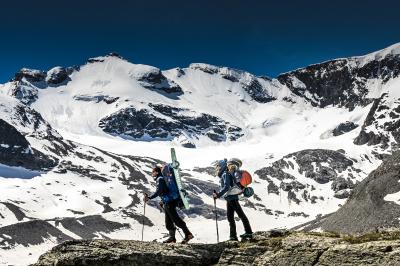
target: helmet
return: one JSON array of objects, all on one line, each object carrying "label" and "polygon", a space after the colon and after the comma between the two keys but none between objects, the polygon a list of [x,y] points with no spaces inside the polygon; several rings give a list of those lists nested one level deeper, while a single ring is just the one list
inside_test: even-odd
[{"label": "helmet", "polygon": [[240,159],[234,158],[230,158],[232,159],[229,159],[227,163],[228,165],[232,164],[236,166],[238,168],[240,168],[242,165],[242,161]]}]

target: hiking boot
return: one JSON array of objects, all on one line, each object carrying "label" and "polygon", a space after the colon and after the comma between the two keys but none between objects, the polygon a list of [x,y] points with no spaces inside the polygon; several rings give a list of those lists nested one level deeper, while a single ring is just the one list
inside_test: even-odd
[{"label": "hiking boot", "polygon": [[253,237],[253,233],[245,233],[239,236],[242,238],[252,238]]},{"label": "hiking boot", "polygon": [[191,234],[188,234],[188,236],[187,234],[181,243],[184,244],[188,243],[190,240],[194,238],[195,237]]},{"label": "hiking boot", "polygon": [[169,238],[163,241],[163,243],[176,243],[176,239],[173,237],[169,237]]},{"label": "hiking boot", "polygon": [[235,236],[231,236],[228,241],[238,241],[238,238]]}]

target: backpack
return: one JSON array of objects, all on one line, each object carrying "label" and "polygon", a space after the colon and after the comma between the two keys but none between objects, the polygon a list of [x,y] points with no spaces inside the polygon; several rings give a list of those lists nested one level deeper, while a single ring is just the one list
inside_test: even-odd
[{"label": "backpack", "polygon": [[235,172],[235,180],[236,184],[237,184],[244,188],[245,187],[246,187],[252,183],[252,177],[250,173],[248,171],[244,170],[239,170]]},{"label": "backpack", "polygon": [[179,191],[176,182],[175,176],[173,172],[173,169],[170,164],[166,164],[162,169],[162,177],[166,184],[168,191],[162,195],[162,200],[166,203],[170,202],[176,199],[180,198]]},{"label": "backpack", "polygon": [[252,196],[254,194],[254,190],[250,187],[247,186],[252,183],[252,178],[249,172],[245,170],[237,170],[234,175],[233,177],[234,179],[234,183],[227,193],[227,195],[238,195],[243,194],[243,196],[247,197],[247,198]]}]

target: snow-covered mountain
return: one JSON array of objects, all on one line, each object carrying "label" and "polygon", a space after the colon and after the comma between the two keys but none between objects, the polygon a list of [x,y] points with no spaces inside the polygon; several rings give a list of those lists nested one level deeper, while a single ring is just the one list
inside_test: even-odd
[{"label": "snow-covered mountain", "polygon": [[[232,157],[242,158],[246,169],[254,174],[255,197],[242,200],[255,230],[266,230],[277,227],[292,227],[337,210],[351,193],[352,189],[380,164],[380,160],[399,146],[400,88],[400,44],[363,56],[333,60],[282,74],[273,79],[256,76],[244,71],[198,63],[187,67],[162,71],[155,67],[130,63],[116,54],[89,59],[87,63],[78,67],[56,67],[48,71],[21,69],[10,82],[0,85],[0,190],[2,195],[0,205],[0,261],[21,265],[35,261],[40,254],[61,241],[76,238],[118,238],[139,239],[141,235],[141,222],[145,222],[145,240],[159,239],[164,231],[162,215],[154,202],[146,211],[147,217],[143,220],[142,194],[154,190],[154,183],[148,172],[154,164],[170,160],[170,147],[175,147],[181,164],[184,182],[190,193],[191,210],[183,212],[198,242],[215,242],[213,203],[210,195],[217,186],[217,180],[209,167],[213,160]],[[225,220],[220,225],[222,237],[227,237],[228,226]],[[220,217],[224,215],[224,201],[218,201]]]}]

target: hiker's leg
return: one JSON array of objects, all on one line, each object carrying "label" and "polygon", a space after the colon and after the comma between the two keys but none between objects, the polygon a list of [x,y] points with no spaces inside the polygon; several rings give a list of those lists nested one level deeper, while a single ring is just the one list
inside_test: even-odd
[{"label": "hiker's leg", "polygon": [[232,205],[232,201],[227,201],[227,218],[229,223],[230,229],[230,238],[237,238],[236,227],[235,221],[234,218],[234,206]]},{"label": "hiker's leg", "polygon": [[246,233],[251,234],[252,232],[252,230],[249,221],[247,217],[243,211],[238,200],[233,200],[232,203],[236,212],[241,220],[242,220],[243,225]]},{"label": "hiker's leg", "polygon": [[186,225],[186,224],[179,216],[176,210],[176,201],[173,201],[167,204],[165,209],[173,223],[178,227],[182,229],[185,235],[186,236],[190,234],[192,234],[191,233]]},{"label": "hiker's leg", "polygon": [[168,205],[164,204],[165,216],[165,223],[166,227],[169,232],[170,237],[175,238],[175,233],[176,229],[172,220],[170,217],[170,216],[167,211],[167,206]]}]

